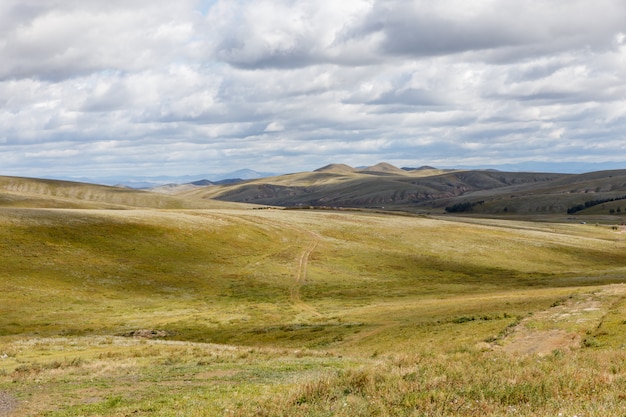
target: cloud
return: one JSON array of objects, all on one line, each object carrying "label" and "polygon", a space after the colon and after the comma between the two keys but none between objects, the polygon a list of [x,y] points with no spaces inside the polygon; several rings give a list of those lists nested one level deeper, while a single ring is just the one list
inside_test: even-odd
[{"label": "cloud", "polygon": [[517,61],[566,50],[590,48],[596,50],[606,49],[607,40],[623,27],[624,4],[614,0],[603,0],[593,3],[582,0],[575,0],[565,3],[553,0],[526,2],[512,2],[504,0],[487,0],[468,2],[457,0],[444,0],[439,2],[390,0],[376,2],[367,17],[353,30],[354,36],[361,37],[381,33],[380,51],[385,54],[421,57],[463,53],[478,54],[469,58],[481,59]]},{"label": "cloud", "polygon": [[214,41],[214,53],[219,59],[232,65],[243,69],[266,68],[298,68],[323,63],[363,64],[375,59],[367,49],[368,45],[357,40],[341,39],[343,31],[354,22],[360,20],[369,8],[370,2],[366,0],[347,0],[340,2],[329,0],[310,2],[286,0],[261,0],[253,2],[219,2],[207,15],[207,26]]},{"label": "cloud", "polygon": [[3,40],[0,44],[0,55],[3,59],[0,68],[0,79],[23,78],[37,78],[47,80],[61,80],[106,70],[137,71],[164,65],[189,53],[189,40],[193,35],[193,25],[189,18],[192,10],[185,11],[192,3],[188,1],[173,2],[159,1],[148,2],[143,0],[130,2],[108,1],[29,1],[24,3],[14,0],[7,0],[3,6],[0,23]]},{"label": "cloud", "polygon": [[215,52],[220,59],[240,68],[296,68],[323,63],[342,65],[377,65],[389,56],[402,56],[419,58],[466,53],[467,59],[503,62],[518,61],[574,49],[605,50],[610,39],[623,31],[623,15],[625,6],[617,0],[601,0],[593,3],[583,0],[575,0],[564,3],[554,0],[538,0],[528,3],[495,0],[465,1],[457,0],[425,1],[389,0],[336,2],[327,0],[314,3],[284,0],[261,0],[253,2],[220,2],[209,15],[215,39]]},{"label": "cloud", "polygon": [[0,3],[0,172],[15,175],[80,175],[84,172],[162,172],[191,174],[248,167],[262,171],[298,171],[336,162],[364,165],[385,161],[402,165],[466,165],[471,162],[498,164],[534,160],[625,160],[624,133],[626,126],[626,40],[626,5],[618,0],[582,1],[533,0],[525,3],[500,0],[461,1],[381,0],[318,1],[286,0],[123,1],[119,0],[8,0]]},{"label": "cloud", "polygon": [[375,104],[382,105],[397,104],[409,106],[436,106],[442,102],[432,95],[429,91],[415,88],[405,88],[398,90],[390,90],[380,95],[377,99],[369,101],[368,104]]},{"label": "cloud", "polygon": [[284,126],[280,123],[276,122],[270,122],[266,127],[264,130],[266,132],[279,132],[284,130]]}]

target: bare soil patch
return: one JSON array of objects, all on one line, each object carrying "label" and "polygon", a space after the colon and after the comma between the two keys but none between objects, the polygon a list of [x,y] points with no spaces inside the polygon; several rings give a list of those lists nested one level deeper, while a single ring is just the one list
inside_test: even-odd
[{"label": "bare soil patch", "polygon": [[580,345],[581,338],[578,334],[556,329],[539,331],[531,331],[526,329],[517,331],[512,338],[511,342],[504,347],[505,352],[516,354],[530,354],[545,355],[558,350],[570,350]]},{"label": "bare soil patch", "polygon": [[551,308],[536,313],[520,322],[506,338],[502,347],[503,351],[514,354],[528,354],[547,355],[557,350],[564,351],[575,349],[581,346],[582,336],[586,330],[596,329],[602,321],[614,301],[615,297],[623,297],[626,292],[626,285],[619,284],[606,286],[599,291],[573,296],[556,303]]},{"label": "bare soil patch", "polygon": [[5,392],[0,391],[0,416],[3,417],[11,415],[12,411],[17,407],[17,400],[11,395]]}]

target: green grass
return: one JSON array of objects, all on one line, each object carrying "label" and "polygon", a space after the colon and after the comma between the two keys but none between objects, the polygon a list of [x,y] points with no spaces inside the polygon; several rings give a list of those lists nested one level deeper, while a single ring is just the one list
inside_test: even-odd
[{"label": "green grass", "polygon": [[[314,415],[553,415],[615,415],[624,398],[626,371],[623,366],[626,328],[625,291],[624,235],[608,227],[565,223],[395,216],[352,212],[272,210],[60,210],[4,208],[0,216],[0,390],[18,399],[17,415]],[[578,342],[537,355],[507,352],[525,332],[562,332]],[[138,333],[164,340],[128,337]]]},{"label": "green grass", "polygon": [[619,415],[624,399],[626,353],[615,350],[584,349],[568,353],[557,351],[544,357],[518,356],[468,349],[452,353],[392,352],[358,360],[311,351],[221,347],[216,345],[149,342],[133,339],[75,337],[71,339],[48,339],[26,340],[13,344],[15,357],[22,363],[1,378],[0,390],[14,392],[22,405],[21,415],[72,416],[85,415],[192,415],[196,416],[247,415],[285,416],[296,415],[359,415],[465,415],[470,416],[493,415]]},{"label": "green grass", "polygon": [[185,415],[223,415],[225,410],[239,408],[258,397],[264,398],[289,386],[301,377],[316,377],[321,371],[339,369],[352,365],[351,361],[313,352],[224,347],[215,345],[149,341],[116,337],[75,337],[47,339],[27,339],[5,345],[12,348],[11,357],[4,360],[12,363],[13,371],[6,371],[0,386],[0,390],[16,392],[26,415],[41,413],[51,416],[101,415],[172,415],[174,410]]}]

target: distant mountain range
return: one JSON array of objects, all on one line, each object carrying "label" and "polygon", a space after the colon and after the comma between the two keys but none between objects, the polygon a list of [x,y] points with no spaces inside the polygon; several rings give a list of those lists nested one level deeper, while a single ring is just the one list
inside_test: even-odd
[{"label": "distant mountain range", "polygon": [[188,175],[172,176],[174,175],[150,176],[114,176],[90,178],[88,177],[69,177],[57,178],[62,180],[75,181],[96,184],[122,186],[140,189],[145,189],[172,184],[185,184],[197,182],[206,181],[219,184],[225,181],[230,182],[234,180],[249,180],[277,175],[277,173],[265,172],[260,172],[249,169],[239,169],[239,170],[223,173]]},{"label": "distant mountain range", "polygon": [[331,164],[311,171],[272,176],[248,170],[230,172],[234,178],[218,180],[196,179],[183,183],[188,177],[179,177],[180,183],[173,182],[143,190],[54,180],[0,177],[0,206],[29,207],[102,208],[137,207],[181,208],[203,208],[242,203],[290,208],[306,208],[310,207],[344,209],[349,208],[391,210],[422,214],[435,213],[474,214],[492,216],[559,214],[564,215],[595,215],[608,216],[609,221],[621,221],[621,215],[626,216],[626,169],[593,171],[579,174],[543,172],[510,172],[491,169],[474,170],[462,169],[438,169],[430,166],[400,168],[385,162],[371,166],[354,168],[344,164]]},{"label": "distant mountain range", "polygon": [[[173,184],[187,184],[202,181],[208,181],[219,184],[225,180],[231,181],[236,180],[249,180],[286,174],[288,172],[261,172],[250,169],[239,169],[233,171],[221,173],[210,173],[191,175],[132,176],[126,175],[95,177],[46,177],[50,179],[56,179],[106,185],[116,185],[140,189],[144,189]],[[622,169],[626,167],[626,162],[580,163],[525,162],[516,164],[499,164],[479,166],[465,166],[445,167],[441,169],[488,170],[496,170],[510,172],[540,172],[563,173],[581,173],[604,170]],[[402,170],[410,171],[415,170],[436,169],[430,165],[420,167],[403,167]],[[368,167],[358,167],[350,169],[363,169]]]},{"label": "distant mountain range", "polygon": [[439,169],[431,167],[409,168],[399,168],[387,163],[380,163],[374,166],[355,168],[342,164],[332,164],[312,171],[251,180],[233,184],[198,188],[185,194],[197,198],[298,208],[303,207],[363,208],[408,211],[418,213],[473,213],[489,215],[574,213],[583,214],[589,213],[606,214],[626,212],[626,174],[626,170],[608,170],[577,174],[529,172],[509,172],[490,169],[485,170]]}]

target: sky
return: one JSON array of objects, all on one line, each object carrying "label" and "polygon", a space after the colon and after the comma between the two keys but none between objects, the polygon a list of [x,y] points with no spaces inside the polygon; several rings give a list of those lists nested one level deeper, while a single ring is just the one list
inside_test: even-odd
[{"label": "sky", "polygon": [[601,163],[626,166],[626,3],[622,0],[434,0],[130,0],[1,0],[0,5],[0,175],[40,177],[84,177],[180,175],[227,172],[244,168],[277,173],[308,171],[334,162],[363,167],[384,161],[400,167],[521,166],[525,164]]}]

